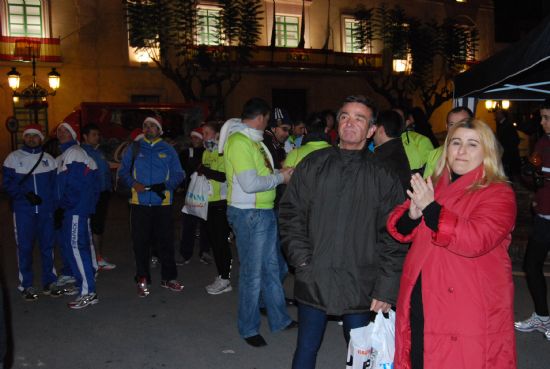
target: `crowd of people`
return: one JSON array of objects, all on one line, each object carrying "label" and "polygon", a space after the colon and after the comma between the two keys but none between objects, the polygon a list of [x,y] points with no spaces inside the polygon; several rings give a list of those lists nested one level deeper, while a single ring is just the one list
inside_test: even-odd
[{"label": "crowd of people", "polygon": [[[540,108],[543,131],[524,173],[536,189],[534,230],[527,247],[525,270],[536,310],[527,320],[514,323],[512,270],[508,250],[516,217],[515,195],[509,180],[520,173],[514,129],[501,111],[496,113],[497,135],[465,106],[449,110],[446,121],[447,135],[441,147],[419,110],[399,107],[379,112],[374,102],[363,96],[348,96],[335,113],[329,110],[312,114],[304,121],[292,120],[285,108],[270,106],[264,99],[252,98],[244,104],[241,116],[220,124],[208,121],[190,132],[190,146],[179,153],[163,139],[162,118],[149,115],[122,155],[116,185],[127,190],[130,213],[129,219],[135,262],[135,284],[139,298],[150,295],[152,261],[160,265],[160,286],[177,293],[185,288],[177,278],[177,265],[189,264],[198,232],[200,241],[199,259],[205,264],[216,263],[216,277],[204,290],[211,295],[232,292],[230,239],[233,234],[239,256],[238,333],[251,347],[268,345],[260,331],[261,313],[266,315],[271,332],[297,328],[298,336],[292,369],[314,368],[329,316],[338,316],[342,322],[344,338],[349,343],[351,329],[368,325],[375,313],[397,309],[395,368],[516,368],[514,329],[524,332],[540,331],[550,340],[550,323],[543,266],[550,246],[550,100]],[[40,298],[33,284],[32,252],[35,239],[40,249],[42,294],[51,296],[78,295],[67,306],[76,310],[99,303],[95,280],[98,271],[117,267],[105,259],[102,240],[113,181],[109,164],[98,147],[101,131],[93,123],[81,128],[63,121],[56,129],[60,152],[56,159],[42,149],[44,135],[39,125],[28,125],[23,132],[23,146],[6,157],[3,168],[3,187],[11,198],[19,274],[19,290],[26,301]],[[188,214],[183,214],[181,244],[175,251],[173,208],[175,192],[188,189],[193,173],[209,180],[207,220]],[[294,298],[286,298],[283,283],[290,270],[295,276]],[[58,274],[53,257],[54,244],[60,245],[61,270]],[[287,310],[288,301],[297,303],[298,319],[294,322]]]}]

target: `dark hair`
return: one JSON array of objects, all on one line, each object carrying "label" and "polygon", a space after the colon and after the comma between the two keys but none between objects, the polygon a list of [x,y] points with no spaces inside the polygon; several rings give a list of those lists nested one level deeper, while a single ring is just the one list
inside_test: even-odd
[{"label": "dark hair", "polygon": [[324,119],[326,123],[326,119],[328,116],[332,116],[332,117],[336,126],[337,122],[337,118],[336,115],[333,110],[328,109],[324,110],[320,113]]},{"label": "dark hair", "polygon": [[202,124],[201,123],[201,127],[207,127],[211,129],[215,132],[218,133],[220,132],[221,128],[220,124],[216,121],[209,121]]},{"label": "dark hair", "polygon": [[452,114],[454,114],[462,112],[466,112],[469,118],[473,118],[474,116],[473,112],[467,107],[465,106],[457,106],[449,111],[447,115],[447,119],[448,121],[448,117]]},{"label": "dark hair", "polygon": [[82,136],[86,135],[87,136],[93,130],[95,130],[100,131],[100,130],[99,126],[93,123],[90,123],[83,127],[81,134]]},{"label": "dark hair", "polygon": [[241,115],[241,119],[253,119],[260,115],[265,116],[271,112],[271,108],[269,104],[264,100],[260,98],[255,97],[248,100],[245,104]]},{"label": "dark hair", "polygon": [[541,104],[540,109],[550,109],[550,98],[548,98]]},{"label": "dark hair", "polygon": [[378,114],[378,110],[373,101],[370,99],[362,95],[352,95],[345,98],[338,112],[336,122],[338,122],[340,117],[341,110],[345,104],[352,103],[358,103],[362,104],[371,110],[372,114],[372,117],[368,124],[374,124],[376,120]]},{"label": "dark hair", "polygon": [[329,141],[325,132],[326,124],[325,116],[321,113],[313,113],[308,116],[306,123],[306,133],[302,141],[302,145],[308,142],[317,141]]},{"label": "dark hair", "polygon": [[383,126],[387,136],[391,138],[395,138],[400,137],[404,129],[404,122],[400,114],[393,110],[386,110],[379,113],[378,117],[375,123],[377,127]]}]

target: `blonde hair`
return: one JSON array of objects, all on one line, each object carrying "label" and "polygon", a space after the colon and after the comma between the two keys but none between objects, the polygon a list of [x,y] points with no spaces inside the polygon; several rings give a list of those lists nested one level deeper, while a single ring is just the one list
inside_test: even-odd
[{"label": "blonde hair", "polygon": [[501,159],[502,155],[502,149],[493,132],[489,126],[484,122],[478,119],[473,118],[469,118],[453,125],[445,140],[443,153],[438,162],[437,167],[432,177],[434,184],[438,181],[444,172],[445,168],[447,168],[450,176],[451,170],[448,163],[447,150],[455,131],[460,128],[471,129],[478,133],[480,140],[480,144],[484,153],[484,158],[482,163],[483,167],[483,175],[471,185],[468,189],[475,190],[486,187],[493,183],[499,183],[508,181],[504,171]]}]

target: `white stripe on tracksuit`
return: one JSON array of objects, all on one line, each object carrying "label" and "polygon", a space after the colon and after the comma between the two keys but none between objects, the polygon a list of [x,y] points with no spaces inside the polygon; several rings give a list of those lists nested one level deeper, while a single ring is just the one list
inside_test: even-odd
[{"label": "white stripe on tracksuit", "polygon": [[94,242],[93,240],[93,236],[91,228],[91,221],[92,220],[88,219],[87,226],[88,228],[89,238],[91,253],[92,264],[94,269],[94,273],[98,271],[98,267],[96,255]]},{"label": "white stripe on tracksuit", "polygon": [[[21,284],[17,287],[18,289],[21,293],[24,289],[22,285],[23,281],[23,276],[21,272],[19,271],[21,270],[20,265],[18,252],[16,252],[18,271],[18,275],[20,283]],[[13,219],[15,242],[18,249],[19,247],[17,227],[17,224],[15,212],[12,213]]]},{"label": "white stripe on tracksuit", "polygon": [[89,294],[88,280],[87,280],[82,258],[81,257],[78,246],[78,231],[79,215],[72,215],[71,232],[71,246],[74,258],[75,258],[77,266],[78,266],[79,272],[82,278],[81,296]]}]

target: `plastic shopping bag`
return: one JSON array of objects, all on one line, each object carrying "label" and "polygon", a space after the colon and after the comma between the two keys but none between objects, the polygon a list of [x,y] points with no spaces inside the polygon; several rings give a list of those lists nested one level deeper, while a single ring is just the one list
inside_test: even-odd
[{"label": "plastic shopping bag", "polygon": [[210,185],[208,179],[202,175],[198,175],[195,171],[191,176],[191,180],[186,193],[185,204],[182,209],[183,213],[189,214],[206,220],[208,211],[208,198],[210,190]]},{"label": "plastic shopping bag", "polygon": [[395,350],[395,312],[390,309],[389,318],[385,318],[382,312],[378,312],[374,322],[364,327],[351,330],[347,361],[346,365],[346,369],[393,369],[393,361]]}]

